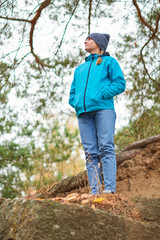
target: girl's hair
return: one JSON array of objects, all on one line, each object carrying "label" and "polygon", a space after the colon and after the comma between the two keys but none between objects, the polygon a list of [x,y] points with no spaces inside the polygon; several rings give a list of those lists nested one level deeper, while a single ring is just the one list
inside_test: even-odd
[{"label": "girl's hair", "polygon": [[98,65],[102,63],[102,60],[101,56],[103,53],[102,49],[99,55],[99,58],[97,60],[96,65]]}]

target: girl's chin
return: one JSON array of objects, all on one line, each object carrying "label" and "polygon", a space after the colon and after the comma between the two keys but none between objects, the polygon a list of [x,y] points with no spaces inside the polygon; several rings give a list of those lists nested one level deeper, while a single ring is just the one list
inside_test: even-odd
[{"label": "girl's chin", "polygon": [[90,52],[90,50],[86,48],[85,49],[86,52]]}]

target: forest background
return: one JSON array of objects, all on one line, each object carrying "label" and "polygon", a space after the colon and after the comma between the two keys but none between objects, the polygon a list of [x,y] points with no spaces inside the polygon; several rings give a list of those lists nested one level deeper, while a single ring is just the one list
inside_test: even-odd
[{"label": "forest background", "polygon": [[56,181],[84,170],[85,165],[82,147],[80,141],[75,112],[68,106],[69,88],[72,80],[75,67],[84,61],[86,54],[84,50],[84,41],[89,32],[102,32],[109,33],[111,37],[108,49],[111,55],[119,61],[127,83],[126,92],[115,98],[115,104],[118,114],[115,139],[116,151],[120,150],[131,143],[160,133],[160,50],[160,33],[159,29],[160,13],[160,1],[156,0],[147,1],[129,0],[131,1],[117,0],[48,0],[43,1],[19,0],[1,0],[0,5],[0,133],[0,196],[7,198],[15,198],[26,194],[31,190],[38,190],[42,188],[48,188]]}]

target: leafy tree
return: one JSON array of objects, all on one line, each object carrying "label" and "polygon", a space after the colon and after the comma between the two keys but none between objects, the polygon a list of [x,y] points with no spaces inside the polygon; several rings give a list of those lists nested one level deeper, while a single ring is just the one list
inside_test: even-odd
[{"label": "leafy tree", "polygon": [[127,80],[128,88],[126,92],[128,99],[128,107],[131,111],[131,115],[129,125],[122,129],[117,135],[115,139],[117,145],[121,148],[135,141],[155,135],[159,134],[160,130],[160,126],[159,122],[160,116],[160,60],[159,56],[160,38],[160,33],[158,30],[159,22],[160,18],[160,14],[158,6],[155,1],[149,4],[144,1],[141,2],[140,7],[135,0],[133,1],[138,13],[136,20],[136,27],[135,31],[129,32],[123,36],[122,35],[123,43],[119,43],[119,51],[117,55],[121,58],[127,51],[129,58],[120,60],[125,62],[124,63],[128,70],[127,76]]},{"label": "leafy tree", "polygon": [[3,143],[0,147],[0,170],[1,174],[0,181],[0,186],[1,196],[7,198],[13,198],[20,195],[23,188],[23,184],[20,175],[22,171],[29,167],[29,161],[28,157],[30,154],[28,147],[21,147],[20,145],[10,141],[8,141]]},{"label": "leafy tree", "polygon": [[[20,196],[29,189],[38,189],[42,187],[47,187],[64,176],[64,172],[66,176],[75,173],[83,169],[84,166],[81,160],[81,150],[78,129],[71,127],[68,122],[62,127],[60,123],[56,120],[52,119],[48,125],[40,128],[37,136],[35,137],[39,139],[39,146],[35,146],[36,142],[34,138],[25,147],[21,147],[21,144],[15,144],[14,140],[7,141],[3,142],[0,148],[0,166],[1,176],[0,181],[1,191],[1,195],[6,198],[13,198],[17,196]],[[69,165],[68,170],[62,168],[63,162],[67,162],[65,166]],[[78,164],[77,166],[72,162],[75,162],[75,157]]]},{"label": "leafy tree", "polygon": [[128,145],[139,140],[147,138],[151,136],[158,135],[160,131],[159,122],[160,117],[159,112],[159,108],[153,107],[154,108],[144,110],[142,114],[137,118],[134,120],[130,120],[128,125],[119,130],[115,137],[115,141],[117,149],[115,150],[119,151],[121,150]]},{"label": "leafy tree", "polygon": [[[31,1],[14,1],[6,0],[1,3],[1,32],[2,38],[1,43],[4,46],[12,46],[7,52],[3,50],[1,59],[5,59],[6,63],[11,66],[14,71],[11,71],[9,77],[14,86],[14,92],[19,100],[25,98],[27,102],[25,105],[29,104],[26,108],[38,113],[48,114],[52,110],[46,106],[53,106],[54,103],[61,100],[68,83],[64,79],[72,72],[72,68],[81,62],[85,52],[80,47],[77,51],[79,43],[77,41],[80,35],[82,37],[89,33],[97,18],[102,18],[107,20],[112,18],[114,22],[118,22],[120,18],[124,18],[124,27],[133,22],[137,29],[122,37],[124,45],[119,43],[115,45],[117,56],[122,60],[126,60],[125,65],[131,70],[129,74],[127,70],[125,70],[127,82],[131,82],[133,84],[129,92],[129,97],[133,99],[132,103],[136,101],[135,111],[144,105],[144,101],[152,99],[154,93],[154,98],[158,103],[159,99],[156,94],[155,90],[159,90],[159,72],[158,55],[159,34],[158,29],[160,16],[159,15],[158,2],[155,0],[151,2],[133,0],[132,2],[121,2],[114,0],[93,1],[77,0],[67,1],[69,0],[54,1],[46,0],[34,5]],[[36,40],[39,33],[46,34],[47,30],[45,22],[49,25],[49,29],[54,34],[48,34],[43,45]],[[41,52],[37,52],[39,49],[35,46],[39,44],[43,48],[44,58]],[[120,14],[119,8],[124,8],[124,12]],[[128,51],[131,60],[131,62],[127,59]],[[17,41],[12,41],[15,35]],[[151,68],[153,62],[154,64],[154,69]],[[23,70],[19,70],[23,66]],[[148,88],[146,94],[145,89]],[[127,26],[126,31],[128,32]]]},{"label": "leafy tree", "polygon": [[[31,188],[32,189],[37,189],[46,188],[53,184],[53,182],[60,180],[64,176],[66,177],[74,174],[84,169],[84,165],[82,162],[81,154],[82,150],[80,144],[79,134],[77,128],[73,128],[72,125],[67,122],[62,128],[60,122],[56,121],[51,121],[47,128],[41,128],[39,132],[42,146],[36,148],[32,155],[32,158],[30,162],[31,168],[25,173],[26,179],[24,189],[26,191]],[[75,165],[75,158],[77,163]],[[71,118],[70,120],[73,124]]]}]

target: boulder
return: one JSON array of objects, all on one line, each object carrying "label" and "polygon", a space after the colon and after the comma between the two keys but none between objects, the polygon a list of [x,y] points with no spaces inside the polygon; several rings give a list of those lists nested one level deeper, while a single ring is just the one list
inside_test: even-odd
[{"label": "boulder", "polygon": [[0,208],[0,239],[3,240],[92,240],[152,240],[156,240],[160,239],[160,199],[154,199],[150,200],[144,199],[135,199],[134,201],[138,207],[140,214],[140,218],[139,220],[121,215],[116,215],[109,212],[93,208],[85,205],[65,204],[54,201],[51,199],[15,199],[13,200],[2,200]]},{"label": "boulder", "polygon": [[87,175],[86,171],[80,173],[74,176],[65,179],[55,184],[49,189],[29,195],[23,198],[11,200],[0,198],[0,240],[92,240],[160,240],[160,135],[158,135],[132,144],[120,152],[116,154],[118,168],[117,173],[117,193],[93,197],[89,195],[89,189]]}]

